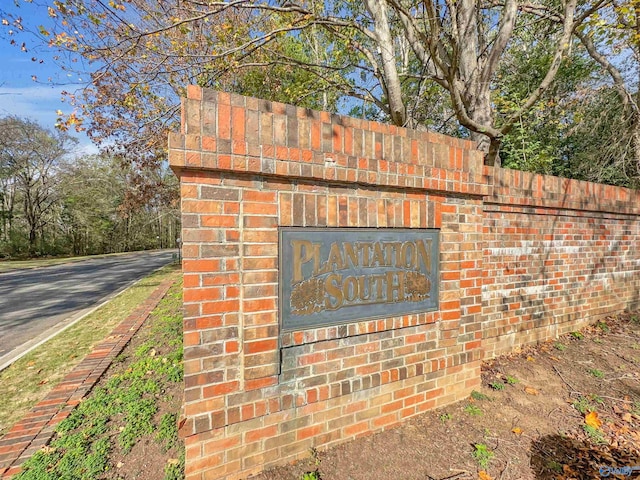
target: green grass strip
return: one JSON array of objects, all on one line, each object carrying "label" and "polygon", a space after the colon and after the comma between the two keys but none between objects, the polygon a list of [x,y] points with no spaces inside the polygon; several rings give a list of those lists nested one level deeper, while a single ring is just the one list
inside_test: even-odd
[{"label": "green grass strip", "polygon": [[86,256],[66,257],[37,258],[26,260],[4,260],[0,261],[0,273],[21,269],[30,269],[76,262],[80,261],[123,255],[127,254],[128,252],[105,254]]},{"label": "green grass strip", "polygon": [[[90,394],[56,429],[56,434],[51,443],[23,464],[23,471],[14,478],[18,480],[61,480],[65,479],[92,480],[101,476],[109,468],[109,456],[116,443],[125,455],[141,438],[150,437],[162,445],[165,451],[177,446],[180,450],[179,462],[167,463],[165,470],[165,479],[184,478],[184,451],[179,442],[175,412],[166,413],[156,420],[162,395],[170,385],[183,382],[182,349],[182,308],[181,282],[176,282],[151,315],[151,334],[134,352],[125,368],[118,369]],[[157,354],[156,349],[160,344],[165,354]]]},{"label": "green grass strip", "polygon": [[74,325],[27,354],[0,373],[0,436],[19,420],[34,406],[68,373],[90,352],[93,346],[106,338],[115,327],[130,314],[167,278],[179,276],[179,266],[173,265],[164,268],[141,280],[112,300]]}]

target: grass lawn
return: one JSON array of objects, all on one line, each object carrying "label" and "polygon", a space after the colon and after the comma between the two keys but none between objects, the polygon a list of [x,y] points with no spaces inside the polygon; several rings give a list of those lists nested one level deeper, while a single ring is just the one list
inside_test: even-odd
[{"label": "grass lawn", "polygon": [[115,253],[113,254],[108,254],[88,256],[68,257],[38,258],[26,260],[4,260],[0,261],[0,273],[20,269],[29,269],[69,263],[97,258],[101,258],[111,256],[122,255],[122,253]]},{"label": "grass lawn", "polygon": [[166,279],[170,277],[179,277],[179,266],[173,265],[164,268],[141,280],[112,300],[82,320],[18,360],[0,373],[0,437],[39,401],[69,372],[79,363],[95,344],[101,341]]},{"label": "grass lawn", "polygon": [[[174,480],[184,477],[184,447],[177,434],[177,417],[182,400],[182,286],[179,280],[172,287],[125,349],[116,359],[95,388],[57,428],[53,440],[24,464],[23,469],[14,479],[56,480],[61,479],[95,479],[146,478]],[[176,275],[175,271],[168,271],[154,277],[159,284],[159,276]]]}]

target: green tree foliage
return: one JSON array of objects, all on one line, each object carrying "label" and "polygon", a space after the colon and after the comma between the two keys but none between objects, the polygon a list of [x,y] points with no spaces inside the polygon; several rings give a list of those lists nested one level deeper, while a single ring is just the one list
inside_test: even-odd
[{"label": "green tree foliage", "polygon": [[566,159],[565,168],[559,174],[585,180],[634,188],[640,188],[640,160],[637,156],[637,139],[634,133],[636,126],[633,119],[629,114],[629,108],[621,102],[619,93],[612,86],[603,86],[591,91],[588,100],[576,105],[574,111],[575,122],[565,141]]},{"label": "green tree foliage", "polygon": [[17,196],[19,196],[21,218],[24,224],[28,241],[28,252],[35,255],[39,243],[41,247],[46,241],[46,228],[53,220],[58,197],[57,186],[57,173],[64,157],[74,141],[64,133],[51,133],[34,122],[13,117],[8,117],[0,120],[0,163],[3,167],[4,185],[2,197],[11,197],[11,207],[3,206],[3,217],[8,216],[10,220],[2,227],[8,229],[2,236],[12,238],[14,224],[13,219]]},{"label": "green tree foliage", "polygon": [[[576,119],[576,109],[588,102],[597,68],[596,63],[591,60],[575,41],[571,54],[560,66],[554,83],[536,103],[528,111],[520,113],[511,131],[505,136],[500,153],[503,166],[511,168],[546,174],[569,175],[568,155],[572,153],[570,136],[575,135]],[[510,60],[499,73],[500,88],[495,91],[494,98],[497,110],[505,116],[516,110],[522,99],[527,97],[536,86],[552,58],[552,51],[547,43],[535,40],[546,34],[538,28],[532,28],[527,31],[520,32],[510,52]]]},{"label": "green tree foliage", "polygon": [[[412,2],[401,0],[379,0],[320,2],[313,0],[290,2],[222,2],[138,0],[103,1],[97,0],[56,0],[48,9],[56,28],[39,30],[36,34],[62,52],[83,57],[93,68],[90,85],[74,100],[83,106],[85,116],[90,119],[89,132],[95,139],[116,138],[116,144],[129,146],[127,155],[158,157],[168,125],[175,121],[178,110],[177,98],[188,83],[246,92],[255,92],[269,99],[282,96],[303,106],[344,107],[353,109],[355,101],[366,114],[376,113],[397,125],[416,127],[432,126],[434,117],[447,125],[448,110],[488,154],[489,163],[496,158],[502,138],[551,85],[570,42],[571,33],[603,0],[579,4],[572,0],[548,7],[556,17],[549,19],[527,12],[517,0],[485,3],[473,0]],[[548,24],[548,43],[552,52],[550,62],[529,95],[509,115],[500,115],[493,106],[490,92],[497,87],[496,75],[503,62],[515,31],[535,19]],[[24,27],[24,19],[7,18],[6,25],[16,31]],[[65,124],[78,125],[74,115]]]},{"label": "green tree foliage", "polygon": [[69,94],[69,100],[82,108],[82,115],[60,118],[60,128],[85,127],[96,141],[108,140],[114,153],[147,165],[164,159],[167,130],[177,130],[180,97],[188,83],[320,109],[350,114],[415,128],[427,128],[476,140],[490,164],[501,157],[504,166],[635,186],[640,176],[639,40],[638,0],[573,0],[532,2],[511,0],[502,2],[377,0],[320,2],[315,0],[277,2],[269,0],[224,2],[188,0],[169,2],[158,0],[56,0],[50,5],[42,0],[29,0],[47,7],[54,27],[38,28],[19,16],[0,12],[12,42],[29,30],[36,43],[48,43],[59,52],[59,63],[70,71],[87,65],[92,81],[76,95]]},{"label": "green tree foliage", "polygon": [[[586,122],[593,122],[596,126],[595,131],[601,135],[600,153],[592,158],[591,166],[584,165],[580,161],[580,173],[590,180],[612,182],[638,188],[640,185],[640,2],[636,0],[629,0],[622,2],[614,1],[608,2],[604,8],[594,14],[576,33],[581,42],[593,60],[599,64],[609,80],[606,86],[600,86],[593,96],[593,104],[578,112]],[[581,145],[588,148],[590,142],[586,141]],[[613,97],[612,93],[617,93],[617,98]]]},{"label": "green tree foliage", "polygon": [[65,133],[51,132],[31,121],[13,117],[0,119],[0,182],[1,208],[0,255],[13,257],[66,254],[81,255],[156,248],[175,247],[179,234],[178,191],[177,180],[165,166],[141,168],[107,155],[75,157],[70,153],[73,143]]}]

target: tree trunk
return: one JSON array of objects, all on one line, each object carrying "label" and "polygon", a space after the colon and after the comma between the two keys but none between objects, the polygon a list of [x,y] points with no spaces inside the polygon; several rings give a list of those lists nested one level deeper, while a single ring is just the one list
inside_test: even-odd
[{"label": "tree trunk", "polygon": [[383,74],[381,83],[387,98],[387,102],[391,119],[394,125],[405,126],[406,122],[406,107],[403,100],[401,84],[396,63],[396,55],[394,45],[394,40],[389,25],[388,10],[388,6],[385,0],[365,0],[365,4],[372,16],[374,21],[374,29],[373,33],[376,37],[376,41],[382,61],[382,66]]},{"label": "tree trunk", "polygon": [[[478,87],[477,95],[472,100],[472,106],[469,110],[469,116],[476,124],[490,126],[494,124],[493,112],[488,88]],[[476,144],[476,148],[485,154],[485,165],[491,165],[500,164],[499,155],[499,149],[502,142],[500,137],[494,135],[490,135],[477,131],[471,131],[471,138]]]},{"label": "tree trunk", "polygon": [[37,231],[35,224],[30,224],[29,229],[29,254],[30,256],[34,256],[36,252]]},{"label": "tree trunk", "polygon": [[633,161],[634,161],[636,177],[633,183],[634,183],[633,187],[636,188],[640,182],[640,123],[637,118],[634,121],[632,135],[632,140],[634,157]]},{"label": "tree trunk", "polygon": [[24,214],[27,224],[29,232],[29,255],[31,256],[35,255],[36,250],[37,230],[37,221],[35,213],[34,203],[31,197],[31,190],[27,188],[24,194],[24,198],[23,202],[24,208]]}]

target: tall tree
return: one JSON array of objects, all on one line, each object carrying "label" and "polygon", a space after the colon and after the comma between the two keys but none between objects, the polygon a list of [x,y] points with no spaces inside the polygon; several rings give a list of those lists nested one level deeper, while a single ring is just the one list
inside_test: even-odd
[{"label": "tall tree", "polygon": [[[586,10],[580,23],[574,30],[575,36],[591,59],[601,67],[601,72],[610,79],[607,83],[601,76],[592,86],[592,91],[582,98],[582,102],[575,105],[574,122],[566,145],[573,145],[572,157],[569,162],[572,175],[594,181],[609,182],[629,186],[640,186],[640,18],[639,14],[640,2],[633,0],[626,1],[610,0],[595,8]],[[524,2],[522,9],[541,18],[563,24],[566,20],[561,14],[544,4]]]},{"label": "tall tree", "polygon": [[16,196],[16,181],[15,168],[7,157],[0,156],[0,241],[7,243],[12,231],[14,213]]},{"label": "tall tree", "polygon": [[8,117],[0,120],[0,163],[5,165],[12,172],[16,191],[20,194],[22,205],[22,213],[28,227],[29,253],[33,255],[37,250],[37,238],[43,239],[44,228],[49,220],[48,216],[56,202],[56,173],[60,163],[76,140],[62,132],[50,132],[34,122],[16,117]]},{"label": "tall tree", "polygon": [[577,32],[578,37],[591,57],[600,64],[611,80],[612,89],[617,95],[617,100],[608,95],[607,87],[600,89],[600,106],[609,105],[604,112],[608,118],[616,127],[612,133],[603,139],[603,144],[608,146],[604,151],[599,163],[608,171],[612,166],[620,172],[621,176],[626,177],[630,185],[636,186],[640,185],[640,0],[630,0],[622,2],[612,0],[605,9],[595,13]]},{"label": "tall tree", "polygon": [[[511,131],[504,137],[501,153],[502,165],[510,168],[571,177],[567,155],[574,154],[569,144],[575,140],[577,114],[589,101],[595,83],[599,77],[597,64],[591,60],[575,37],[567,58],[562,62],[553,84],[527,112],[521,112]],[[499,86],[491,97],[500,115],[508,115],[518,111],[518,106],[536,87],[552,59],[553,46],[535,39],[547,37],[547,25],[532,24],[519,30],[515,36],[505,62],[497,73]]]},{"label": "tall tree", "polygon": [[[57,0],[50,8],[50,14],[58,23],[56,29],[40,31],[51,44],[65,51],[81,55],[95,66],[91,85],[82,92],[80,101],[92,119],[90,132],[95,136],[138,133],[140,152],[159,147],[164,140],[164,129],[177,113],[177,97],[186,83],[225,87],[243,69],[277,65],[316,75],[315,99],[327,91],[364,102],[397,125],[417,127],[423,122],[413,101],[416,90],[425,97],[434,84],[442,88],[457,119],[487,153],[488,164],[496,160],[503,137],[552,84],[578,26],[608,0],[592,0],[577,6],[577,0],[550,3],[544,10],[554,14],[544,16],[516,0],[481,2],[474,0],[439,1],[381,0],[322,2],[301,0],[287,2],[238,0],[229,2],[134,0],[107,3],[100,0]],[[549,22],[547,44],[553,46],[551,59],[535,87],[507,116],[496,111],[491,94],[497,88],[496,77],[515,31],[534,19]],[[327,55],[314,55],[313,48],[292,53],[290,44],[303,41],[310,36],[323,47]],[[23,26],[22,19],[12,18],[6,24]]]},{"label": "tall tree", "polygon": [[[178,128],[181,96],[185,95],[187,84],[197,84],[280,101],[292,101],[306,107],[336,109],[336,96],[331,94],[330,82],[340,81],[343,77],[325,72],[320,80],[310,67],[300,67],[312,53],[312,44],[301,37],[289,36],[281,38],[274,32],[286,32],[290,28],[281,26],[284,19],[261,15],[259,19],[246,10],[222,9],[216,16],[202,15],[200,11],[209,8],[196,2],[167,2],[155,0],[137,0],[105,3],[99,0],[50,2],[34,0],[34,4],[48,10],[53,27],[33,25],[18,15],[10,15],[0,9],[4,24],[12,37],[21,33],[32,33],[33,43],[49,45],[58,52],[56,59],[61,67],[91,79],[83,90],[65,92],[70,103],[80,108],[83,114],[59,118],[59,128],[86,129],[89,136],[112,153],[121,155],[142,165],[157,163],[166,158],[166,137],[169,130]],[[274,33],[274,40],[245,56],[245,70],[237,71],[237,59],[220,53],[224,46],[233,44],[237,39],[250,37],[257,21]],[[11,38],[12,42],[24,50],[30,48]]]},{"label": "tall tree", "polygon": [[73,254],[82,255],[154,248],[175,248],[179,222],[177,178],[166,168],[151,168],[139,169],[114,157],[102,154],[77,159],[64,165],[60,172],[60,196],[62,228]]}]

